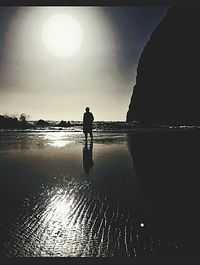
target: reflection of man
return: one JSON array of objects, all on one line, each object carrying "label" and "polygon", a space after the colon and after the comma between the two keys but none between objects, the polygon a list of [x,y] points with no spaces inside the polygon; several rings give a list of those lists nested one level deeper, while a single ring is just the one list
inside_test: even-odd
[{"label": "reflection of man", "polygon": [[84,131],[86,142],[87,140],[87,136],[89,132],[90,136],[91,140],[93,140],[92,128],[92,124],[94,119],[93,114],[88,110],[90,110],[89,107],[86,107],[85,111],[86,110],[85,114],[84,112],[83,121],[83,133]]},{"label": "reflection of man", "polygon": [[93,166],[94,164],[92,157],[93,143],[91,142],[92,143],[88,146],[86,142],[85,145],[83,149],[83,167],[85,171],[85,172],[88,176],[89,172]]}]

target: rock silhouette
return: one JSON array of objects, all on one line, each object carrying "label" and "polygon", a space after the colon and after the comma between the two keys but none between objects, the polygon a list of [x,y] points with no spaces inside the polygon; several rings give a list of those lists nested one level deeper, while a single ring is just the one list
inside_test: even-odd
[{"label": "rock silhouette", "polygon": [[14,118],[6,116],[0,115],[0,126],[1,130],[3,128],[18,128],[19,123],[18,119],[14,117]]},{"label": "rock silhouette", "polygon": [[34,127],[32,126],[28,123],[26,119],[26,115],[25,114],[21,114],[19,118],[19,121],[17,117],[12,117],[5,115],[0,115],[0,129],[26,129]]},{"label": "rock silhouette", "polygon": [[41,119],[37,121],[36,125],[41,127],[45,127],[49,126],[49,123],[44,120]]},{"label": "rock silhouette", "polygon": [[63,127],[70,127],[71,125],[70,121],[66,122],[66,121],[61,120],[59,124],[58,125],[58,126]]},{"label": "rock silhouette", "polygon": [[189,125],[200,124],[200,99],[199,95],[200,85],[199,71],[200,57],[200,39],[198,35],[200,22],[200,8],[197,6],[179,6],[177,7],[170,7],[166,16],[153,32],[142,53],[138,65],[136,82],[127,114],[127,122],[138,121],[144,124],[174,124],[178,125],[185,124]]}]

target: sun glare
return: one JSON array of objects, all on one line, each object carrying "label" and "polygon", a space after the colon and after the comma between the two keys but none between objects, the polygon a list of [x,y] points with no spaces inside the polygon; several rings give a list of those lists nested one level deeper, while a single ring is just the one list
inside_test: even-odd
[{"label": "sun glare", "polygon": [[45,47],[50,53],[55,55],[59,57],[69,57],[74,55],[78,53],[81,47],[82,41],[82,32],[81,27],[77,20],[71,16],[70,15],[62,14],[55,14],[48,19],[44,25],[42,31],[42,39]]}]

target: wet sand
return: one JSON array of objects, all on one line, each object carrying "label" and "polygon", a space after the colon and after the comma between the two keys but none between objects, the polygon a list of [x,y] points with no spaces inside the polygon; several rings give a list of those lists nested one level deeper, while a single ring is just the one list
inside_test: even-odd
[{"label": "wet sand", "polygon": [[125,214],[123,205],[128,201],[127,209],[133,207],[129,197],[135,197],[134,191],[137,187],[131,156],[127,148],[126,135],[110,134],[95,134],[93,146],[89,140],[86,146],[82,133],[47,132],[49,133],[9,133],[1,136],[0,164],[1,168],[1,194],[2,198],[1,202],[1,231],[4,235],[4,240],[1,240],[1,254],[8,256],[114,256],[121,247],[125,254],[127,250],[125,234],[128,228],[122,227],[127,220],[129,212]]},{"label": "wet sand", "polygon": [[[197,224],[199,220],[197,216],[198,198],[193,196],[197,182],[193,179],[194,185],[188,186],[188,180],[184,174],[188,172],[188,167],[181,170],[181,164],[184,160],[184,156],[174,161],[176,152],[181,147],[174,145],[181,136],[160,136],[153,134],[149,135],[118,133],[94,133],[93,145],[89,140],[86,146],[82,133],[57,132],[23,133],[12,132],[8,133],[2,132],[0,138],[0,164],[1,172],[0,201],[0,250],[1,256],[39,257],[43,256],[57,257],[169,257],[198,256],[198,241],[198,229],[191,229],[191,224]],[[188,155],[188,148],[195,148],[195,137],[183,135],[188,166],[192,170],[198,161]],[[187,143],[189,139],[193,141],[193,145]],[[190,199],[185,199],[185,191]]]}]

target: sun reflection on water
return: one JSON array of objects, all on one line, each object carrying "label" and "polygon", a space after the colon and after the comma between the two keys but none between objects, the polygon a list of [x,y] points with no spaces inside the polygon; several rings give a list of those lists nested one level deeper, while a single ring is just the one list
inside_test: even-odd
[{"label": "sun reflection on water", "polygon": [[60,140],[55,140],[48,143],[48,145],[55,147],[59,147],[57,148],[61,147],[65,147],[65,146],[70,144],[73,143],[74,143],[74,141]]},{"label": "sun reflection on water", "polygon": [[[84,225],[74,221],[76,217],[75,215],[71,215],[71,212],[74,207],[74,199],[73,194],[70,194],[66,191],[61,188],[55,192],[55,190],[53,195],[51,194],[47,204],[45,208],[39,218],[39,222],[40,224],[31,239],[30,244],[35,245],[35,238],[40,238],[40,242],[35,249],[36,250],[35,255],[39,254],[41,256],[56,256],[56,253],[59,253],[59,256],[73,256],[82,255],[85,250],[81,248],[81,244],[78,249],[77,246],[74,246],[74,242],[83,241],[84,233]],[[38,246],[42,247],[40,252],[38,254]]]},{"label": "sun reflection on water", "polygon": [[46,133],[42,136],[44,140],[48,140],[47,141],[46,145],[48,146],[60,148],[60,147],[64,147],[73,143],[76,141],[72,140],[72,134],[69,132],[49,132],[47,133]]}]

